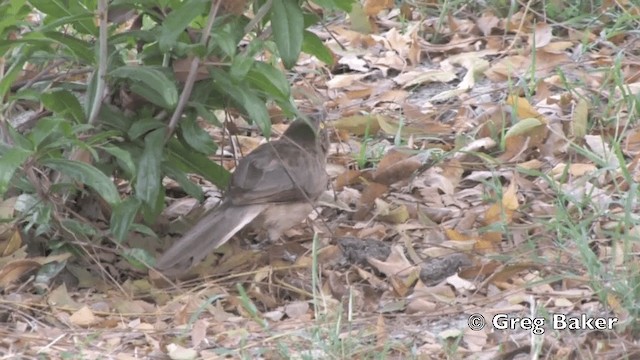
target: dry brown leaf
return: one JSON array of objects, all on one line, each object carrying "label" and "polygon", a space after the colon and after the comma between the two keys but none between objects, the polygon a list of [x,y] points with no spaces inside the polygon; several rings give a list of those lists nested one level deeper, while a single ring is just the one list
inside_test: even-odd
[{"label": "dry brown leaf", "polygon": [[464,331],[462,338],[466,345],[469,351],[474,352],[481,352],[486,351],[487,344],[489,337],[488,333],[483,331],[476,331],[471,329],[467,327]]},{"label": "dry brown leaf", "polygon": [[[183,83],[185,82],[191,67],[193,60],[193,56],[189,56],[189,57],[177,59],[171,63],[172,64],[174,75],[177,81]],[[211,63],[218,62],[218,58],[210,57],[207,61],[209,65],[204,62],[200,63],[196,71],[196,81],[199,81],[210,78],[209,67]]]},{"label": "dry brown leaf", "polygon": [[456,74],[450,71],[429,69],[416,69],[418,70],[409,71],[401,74],[393,78],[393,81],[403,88],[411,87],[417,85],[434,82],[440,82],[444,83],[455,80],[457,78]]},{"label": "dry brown leaf", "polygon": [[427,286],[419,280],[414,289],[413,297],[417,298],[432,299],[436,300],[439,304],[451,304],[456,297],[455,293],[451,286],[445,285]]},{"label": "dry brown leaf", "polygon": [[407,154],[403,154],[398,151],[394,151],[387,160],[395,160],[391,162],[387,161],[383,164],[382,160],[380,165],[373,175],[374,181],[384,185],[391,185],[401,180],[405,180],[410,176],[418,169],[422,166],[422,162],[415,157],[411,157],[407,158]]},{"label": "dry brown leaf", "polygon": [[529,117],[520,121],[510,128],[505,135],[505,151],[499,158],[500,160],[517,162],[527,150],[541,147],[547,137],[549,131],[544,122],[538,119]]},{"label": "dry brown leaf", "polygon": [[396,163],[406,159],[412,155],[407,152],[399,150],[398,148],[392,148],[379,160],[378,166],[373,177],[375,180],[377,171],[383,171],[391,166]]},{"label": "dry brown leaf", "polygon": [[497,82],[502,82],[512,78],[518,78],[528,70],[532,61],[527,57],[519,55],[515,55],[501,59],[485,72],[485,75],[491,80]]},{"label": "dry brown leaf", "polygon": [[362,86],[362,87],[355,89],[357,88],[351,88],[347,91],[345,95],[345,99],[352,100],[360,100],[369,98],[373,93],[375,88],[367,86]]},{"label": "dry brown leaf", "polygon": [[37,261],[30,259],[21,259],[12,261],[4,265],[0,270],[0,287],[4,288],[8,286],[12,283],[16,281],[26,274],[39,268],[40,268],[41,264]]},{"label": "dry brown leaf", "polygon": [[405,205],[400,205],[389,211],[385,214],[382,214],[377,217],[379,220],[391,224],[400,224],[404,223],[409,220],[410,216],[408,209]]},{"label": "dry brown leaf", "polygon": [[482,32],[484,36],[490,35],[493,29],[498,27],[500,22],[499,18],[495,16],[491,11],[485,11],[479,19],[478,17],[476,24]]},{"label": "dry brown leaf", "polygon": [[490,225],[501,221],[502,219],[507,224],[511,223],[513,216],[519,205],[517,197],[517,189],[516,182],[512,181],[508,187],[503,192],[501,201],[495,203],[486,210],[484,221],[485,225]]},{"label": "dry brown leaf", "polygon": [[0,241],[0,245],[1,257],[6,257],[12,254],[18,250],[22,245],[22,236],[18,230],[14,230],[8,240],[9,241]]},{"label": "dry brown leaf", "polygon": [[187,360],[196,359],[198,355],[197,351],[193,349],[185,348],[176,344],[172,343],[167,345],[167,349],[168,353],[167,354],[171,360]]},{"label": "dry brown leaf", "polygon": [[86,327],[97,324],[101,321],[100,318],[96,317],[92,311],[86,306],[84,306],[78,310],[71,315],[69,319],[72,324],[79,326]]},{"label": "dry brown leaf", "polygon": [[517,263],[503,266],[495,272],[491,278],[491,282],[495,283],[508,281],[514,278],[515,275],[524,271],[532,271],[539,270],[540,266],[534,263]]},{"label": "dry brown leaf", "polygon": [[222,0],[220,3],[222,13],[227,14],[242,15],[245,9],[245,6],[247,2],[247,0]]},{"label": "dry brown leaf", "polygon": [[450,182],[452,187],[455,189],[458,185],[463,175],[465,170],[461,163],[456,159],[451,159],[446,161],[440,166],[443,170],[442,175],[446,177]]},{"label": "dry brown leaf", "polygon": [[419,40],[419,33],[422,27],[417,24],[412,29],[408,31],[410,39],[409,49],[407,55],[408,60],[412,66],[417,66],[421,63],[422,51]]},{"label": "dry brown leaf", "polygon": [[640,129],[631,129],[626,135],[624,142],[624,149],[625,153],[636,156],[640,153]]},{"label": "dry brown leaf", "polygon": [[336,75],[330,80],[326,84],[329,89],[335,89],[344,88],[352,85],[356,82],[365,78],[371,74],[369,73],[365,73],[363,74],[344,74]]},{"label": "dry brown leaf", "polygon": [[532,106],[526,98],[511,95],[506,99],[505,103],[513,107],[514,112],[520,120],[530,118],[534,118],[541,119],[542,115]]},{"label": "dry brown leaf", "polygon": [[255,149],[262,143],[264,139],[260,137],[250,136],[246,136],[238,135],[233,137],[240,149],[236,149],[238,153],[245,156]]},{"label": "dry brown leaf", "polygon": [[306,317],[308,315],[309,307],[309,303],[305,301],[298,301],[290,303],[285,305],[284,310],[285,314],[290,318],[295,319]]},{"label": "dry brown leaf", "polygon": [[381,184],[373,182],[370,182],[365,188],[362,193],[358,206],[357,210],[353,217],[356,221],[364,220],[368,215],[373,208],[373,206],[375,203],[376,199],[387,192],[388,188],[386,185]]},{"label": "dry brown leaf", "polygon": [[445,229],[445,233],[448,239],[454,241],[466,241],[473,240],[476,238],[462,234],[457,231],[453,229]]},{"label": "dry brown leaf", "polygon": [[414,314],[418,313],[423,314],[428,314],[434,312],[439,308],[436,303],[422,298],[412,298],[407,305],[406,310],[406,314]]},{"label": "dry brown leaf", "polygon": [[207,329],[209,324],[206,319],[198,319],[194,323],[190,333],[191,337],[191,343],[192,347],[198,347],[206,338]]},{"label": "dry brown leaf", "polygon": [[530,36],[529,44],[535,45],[535,48],[540,48],[545,46],[549,44],[552,38],[552,28],[549,24],[542,22],[535,24],[534,32]]},{"label": "dry brown leaf", "polygon": [[562,176],[566,172],[573,176],[583,176],[590,173],[594,172],[598,169],[594,164],[588,163],[589,164],[583,163],[576,164],[570,164],[567,168],[567,164],[558,164],[551,170],[551,174],[555,176],[556,178]]},{"label": "dry brown leaf", "polygon": [[394,4],[394,0],[365,0],[363,7],[365,14],[369,16],[376,16],[380,12],[384,10],[393,8]]},{"label": "dry brown leaf", "polygon": [[359,182],[359,179],[361,175],[361,171],[359,170],[348,169],[342,173],[336,178],[335,183],[335,187],[337,191],[341,191],[345,186],[350,186]]},{"label": "dry brown leaf", "polygon": [[370,135],[374,135],[378,132],[380,128],[377,116],[375,115],[353,115],[355,116],[344,117],[337,120],[332,123],[334,127],[339,130],[344,130],[352,133],[357,136],[362,136],[366,134]]},{"label": "dry brown leaf", "polygon": [[359,277],[363,280],[370,284],[373,288],[378,289],[384,289],[388,287],[388,286],[385,280],[379,278],[370,272],[367,271],[357,266],[354,266]]},{"label": "dry brown leaf", "polygon": [[487,263],[481,264],[476,265],[464,268],[459,271],[458,276],[467,279],[472,280],[480,278],[485,277],[493,273],[503,265],[500,262],[493,260]]},{"label": "dry brown leaf", "polygon": [[403,104],[405,100],[409,97],[410,93],[404,90],[394,89],[396,90],[392,90],[384,92],[375,97],[372,106],[374,106],[380,103],[390,103]]},{"label": "dry brown leaf", "polygon": [[[15,208],[16,203],[18,198],[17,196],[13,196],[1,201],[0,202],[0,220],[6,221],[14,218]],[[3,233],[0,231],[0,235]],[[1,225],[7,225],[5,224],[0,224]]]},{"label": "dry brown leaf", "polygon": [[512,110],[509,106],[494,105],[490,107],[485,111],[474,119],[472,121],[473,124],[477,124],[479,127],[478,134],[478,138],[485,138],[494,136],[500,133],[505,126],[509,123],[510,114]]},{"label": "dry brown leaf", "polygon": [[619,160],[615,154],[611,149],[608,143],[604,140],[602,136],[598,135],[586,135],[584,138],[586,143],[592,151],[600,157],[610,167],[617,170],[620,166]]},{"label": "dry brown leaf", "polygon": [[376,342],[377,346],[381,348],[385,347],[388,342],[389,335],[386,329],[385,320],[383,315],[379,313],[378,318],[376,324],[375,330],[376,338]]},{"label": "dry brown leaf", "polygon": [[391,246],[391,253],[385,261],[381,261],[372,257],[367,257],[367,260],[372,267],[384,274],[389,278],[395,275],[404,279],[415,276],[416,273],[419,274],[420,268],[417,266],[411,264],[405,256],[402,246],[398,245]]},{"label": "dry brown leaf", "polygon": [[81,306],[71,298],[64,283],[62,284],[50,292],[47,297],[47,303],[51,306],[59,307],[69,309],[79,309]]},{"label": "dry brown leaf", "polygon": [[487,232],[481,235],[481,236],[474,244],[473,250],[477,252],[483,254],[500,253],[500,244],[502,240],[502,234],[497,232]]},{"label": "dry brown leaf", "polygon": [[628,312],[622,304],[621,302],[616,295],[612,293],[608,293],[607,296],[607,303],[619,318],[626,318],[627,315],[628,317]]},{"label": "dry brown leaf", "polygon": [[535,159],[533,159],[526,162],[517,164],[517,167],[520,168],[527,170],[538,170],[543,167],[543,162],[540,162],[542,161]]},{"label": "dry brown leaf", "polygon": [[414,136],[442,134],[451,132],[451,126],[440,122],[432,122],[419,124],[420,126],[403,125],[400,129],[400,124],[397,124],[390,116],[376,115],[381,130],[385,132],[386,134],[395,136],[401,130],[400,135],[405,138]]},{"label": "dry brown leaf", "polygon": [[339,59],[338,64],[345,65],[352,70],[361,72],[366,73],[370,70],[366,61],[355,54],[348,54]]},{"label": "dry brown leaf", "polygon": [[389,282],[394,291],[395,295],[396,296],[402,298],[406,297],[410,289],[411,283],[408,283],[398,276],[392,276],[388,278]]},{"label": "dry brown leaf", "polygon": [[558,54],[567,55],[563,53],[574,44],[570,41],[557,41],[559,42],[555,42],[545,45],[541,50],[544,52],[552,54]]},{"label": "dry brown leaf", "polygon": [[423,49],[426,53],[444,53],[456,50],[463,52],[464,51],[470,51],[474,50],[472,45],[477,42],[478,38],[472,36],[463,38],[456,33],[451,39],[450,43],[444,44],[434,44],[423,40],[421,45]]}]

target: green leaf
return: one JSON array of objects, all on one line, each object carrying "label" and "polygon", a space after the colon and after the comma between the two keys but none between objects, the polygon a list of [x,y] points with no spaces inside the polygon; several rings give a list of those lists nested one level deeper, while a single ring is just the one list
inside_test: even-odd
[{"label": "green leaf", "polygon": [[163,169],[167,175],[169,177],[175,180],[189,196],[195,198],[199,201],[202,201],[204,197],[204,194],[201,187],[190,181],[186,174],[182,171],[169,162],[165,162],[163,165]]},{"label": "green leaf", "polygon": [[115,106],[108,104],[103,104],[100,109],[100,114],[98,118],[98,124],[104,125],[105,128],[110,129],[114,129],[120,132],[124,133],[128,131],[130,127],[132,121],[132,117],[126,115],[119,109]]},{"label": "green leaf", "polygon": [[304,33],[304,37],[302,47],[302,49],[305,53],[313,55],[326,64],[330,66],[334,64],[334,59],[330,50],[325,46],[320,38],[315,34],[309,31],[305,30]]},{"label": "green leaf", "polygon": [[135,174],[135,166],[130,152],[122,148],[111,145],[105,145],[100,147],[102,149],[113,156],[117,161],[123,169],[131,175]]},{"label": "green leaf", "polygon": [[73,137],[71,125],[67,120],[57,117],[46,117],[39,120],[35,128],[30,132],[29,137],[38,150],[51,143],[61,139],[67,144],[71,143],[69,138]]},{"label": "green leaf", "polygon": [[129,130],[128,135],[130,139],[134,140],[151,131],[160,128],[164,126],[160,121],[153,118],[145,118],[134,121]]},{"label": "green leaf", "polygon": [[165,131],[164,127],[153,131],[145,136],[145,147],[139,161],[138,168],[137,178],[135,186],[136,197],[141,200],[151,208],[155,208],[159,193],[162,189],[161,181],[162,175],[160,171],[163,153]]},{"label": "green leaf", "polygon": [[62,219],[61,224],[65,229],[77,235],[96,236],[98,233],[96,228],[89,223],[83,222],[73,219]]},{"label": "green leaf", "polygon": [[238,50],[238,42],[236,38],[233,33],[230,32],[235,29],[227,27],[219,30],[216,34],[211,40],[213,44],[217,45],[227,56],[234,56]]},{"label": "green leaf", "polygon": [[351,11],[349,13],[349,17],[351,21],[351,26],[352,30],[359,32],[363,34],[369,34],[373,31],[372,26],[370,22],[368,17],[365,12],[362,5],[359,2],[352,5]]},{"label": "green leaf", "polygon": [[158,238],[158,236],[152,229],[145,225],[137,223],[133,223],[130,228],[132,232],[133,231],[150,236],[151,237]]},{"label": "green leaf", "polygon": [[212,154],[216,151],[217,147],[211,138],[211,136],[198,125],[193,114],[182,119],[180,123],[181,139],[194,149],[206,155]]},{"label": "green leaf", "polygon": [[193,19],[202,14],[206,11],[206,5],[210,4],[210,0],[189,0],[184,2],[178,7],[173,9],[167,16],[162,23],[161,34],[160,32],[159,43],[161,51],[166,52],[172,48],[179,37],[193,20]]},{"label": "green leaf", "polygon": [[214,113],[207,108],[204,104],[200,103],[189,102],[189,105],[195,108],[198,115],[199,116],[201,117],[209,123],[213,124],[219,127],[223,126],[222,125],[218,119],[214,114]]},{"label": "green leaf", "polygon": [[267,97],[274,99],[285,113],[292,114],[296,113],[296,108],[291,99],[291,92],[289,83],[282,71],[279,70],[268,64],[261,62],[256,62],[254,67],[247,75],[247,80],[249,80],[254,87],[264,92]]},{"label": "green leaf", "polygon": [[174,109],[178,100],[178,93],[174,82],[167,77],[164,72],[154,68],[133,66],[120,67],[109,73],[110,76],[131,81],[131,90],[157,105],[167,109]]},{"label": "green leaf", "polygon": [[504,138],[506,139],[513,136],[526,134],[526,133],[535,128],[545,124],[541,120],[534,118],[527,118],[519,121],[508,130],[505,134]]},{"label": "green leaf", "polygon": [[128,233],[130,228],[141,205],[141,200],[131,197],[121,202],[113,208],[110,223],[110,228],[111,232],[118,241],[122,242]]},{"label": "green leaf", "polygon": [[246,111],[248,119],[256,123],[261,130],[264,136],[268,138],[270,136],[271,124],[270,118],[264,101],[257,96],[254,91],[245,84],[234,83],[227,73],[217,68],[212,68],[210,71],[212,75],[214,86],[220,94],[226,94],[231,97],[234,101]]},{"label": "green leaf", "polygon": [[169,164],[184,172],[200,174],[207,180],[211,182],[220,188],[226,187],[229,177],[229,172],[220,165],[212,161],[207,157],[201,154],[196,153],[186,148],[176,140],[172,139],[168,144],[167,151],[167,160]]},{"label": "green leaf", "polygon": [[35,147],[33,143],[28,138],[16,131],[10,124],[7,128],[10,137],[13,141],[15,145],[13,145],[24,149],[32,150],[35,150]]},{"label": "green leaf", "polygon": [[123,255],[131,265],[141,270],[145,270],[155,265],[155,257],[150,254],[147,250],[140,248],[131,248],[124,251]]},{"label": "green leaf", "polygon": [[95,17],[92,13],[85,11],[84,12],[62,17],[56,19],[52,21],[49,21],[40,28],[38,30],[42,32],[58,31],[61,26],[69,24],[71,25],[78,26],[75,28],[84,28],[84,34],[97,35],[97,30],[96,26],[92,23]]},{"label": "green leaf", "polygon": [[256,62],[251,70],[247,75],[247,80],[251,81],[256,87],[275,98],[285,99],[288,100],[291,94],[289,83],[283,73],[279,70],[270,65],[263,62]]},{"label": "green leaf", "polygon": [[58,32],[45,32],[44,36],[58,43],[68,50],[71,55],[87,64],[93,64],[97,63],[96,59],[94,46],[91,44],[78,38]]},{"label": "green leaf", "polygon": [[164,208],[165,196],[165,191],[157,191],[157,197],[151,207],[149,204],[143,203],[141,212],[143,216],[144,222],[151,224],[156,223],[157,218],[161,213]]},{"label": "green leaf", "polygon": [[302,47],[304,24],[304,17],[297,0],[273,0],[271,12],[271,22],[273,30],[273,36],[280,55],[286,68],[290,68],[295,65]]},{"label": "green leaf", "polygon": [[355,0],[314,0],[314,3],[325,9],[330,10],[340,9],[346,12],[351,12],[352,5]]},{"label": "green leaf", "polygon": [[251,70],[252,66],[255,61],[252,57],[248,56],[239,55],[234,58],[231,65],[229,72],[230,76],[237,81],[240,81],[246,77],[247,73]]},{"label": "green leaf", "polygon": [[[51,22],[57,22],[57,20],[81,14],[86,16],[89,12],[86,8],[87,3],[81,4],[77,1],[55,0],[30,0],[29,3],[42,12],[48,15],[45,19],[45,24],[47,25]],[[96,34],[96,27],[93,23],[92,19],[85,18],[83,21],[77,20],[73,22],[66,22],[73,25],[76,31],[85,34]]]},{"label": "green leaf", "polygon": [[116,45],[128,42],[133,43],[140,41],[146,44],[151,43],[157,41],[157,36],[156,32],[145,30],[132,30],[114,34],[109,38],[109,44]]},{"label": "green leaf", "polygon": [[16,169],[22,165],[22,163],[34,152],[16,147],[8,151],[0,156],[0,200],[8,189],[9,183],[11,180]]},{"label": "green leaf", "polygon": [[79,123],[85,122],[84,112],[81,105],[76,96],[75,96],[69,91],[61,89],[56,89],[42,94],[41,99],[45,107],[57,114],[65,117],[68,115],[74,120]]},{"label": "green leaf", "polygon": [[[9,90],[10,90],[11,86],[17,78],[22,72],[23,66],[29,58],[27,54],[22,56],[17,57],[8,69],[4,73],[2,77],[0,77],[0,99],[3,99]],[[19,50],[22,51],[22,49]]]},{"label": "green leaf", "polygon": [[11,1],[6,1],[0,2],[0,13],[4,15],[0,19],[0,35],[4,35],[5,29],[10,28],[15,28],[30,11],[30,7],[25,5],[27,0],[13,0]]},{"label": "green leaf", "polygon": [[109,204],[113,205],[117,204],[120,200],[118,192],[114,184],[108,177],[93,166],[83,162],[61,159],[43,159],[42,164],[58,172],[92,188],[100,194]]}]

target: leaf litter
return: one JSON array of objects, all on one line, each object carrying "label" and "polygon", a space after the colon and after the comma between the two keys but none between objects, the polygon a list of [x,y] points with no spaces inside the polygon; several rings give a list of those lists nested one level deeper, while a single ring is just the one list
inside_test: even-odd
[{"label": "leaf litter", "polygon": [[[397,8],[393,1],[367,0],[349,16],[314,30],[339,59],[333,69],[304,54],[294,70],[302,77],[293,84],[294,91],[310,87],[325,95],[332,144],[328,162],[334,188],[325,194],[312,221],[286,232],[287,241],[256,251],[246,235],[218,249],[179,284],[152,271],[149,276],[101,249],[93,250],[97,265],[65,273],[53,272],[63,280],[44,293],[26,291],[29,283],[19,282],[41,266],[65,260],[64,255],[30,256],[18,231],[1,223],[0,285],[4,288],[0,352],[28,358],[72,352],[84,358],[151,358],[165,354],[174,359],[239,357],[264,358],[326,358],[334,350],[324,341],[330,336],[349,346],[348,355],[368,359],[368,349],[386,349],[390,358],[440,358],[455,352],[458,358],[509,358],[522,354],[569,359],[592,352],[596,358],[614,358],[640,350],[629,333],[634,321],[625,294],[612,286],[634,272],[638,244],[637,205],[638,152],[637,108],[627,107],[624,96],[638,96],[640,63],[631,45],[638,42],[637,34],[624,32],[603,42],[596,29],[575,29],[549,22],[522,9],[505,19],[486,11],[479,16],[449,15],[444,20],[424,15],[408,2]],[[525,317],[559,314],[619,317],[621,325],[609,331],[576,331],[546,329],[546,338],[525,329],[497,330],[489,323],[480,332],[469,329],[468,316],[477,313],[489,319],[498,314]],[[165,212],[165,227],[178,216],[197,220],[202,207],[183,197],[174,199]],[[239,136],[235,147],[222,148],[246,154],[263,139]],[[0,203],[1,217],[13,218],[14,197]],[[131,238],[138,246],[161,251],[156,239]],[[613,86],[608,70],[619,63],[623,86]],[[610,238],[617,231],[630,240],[622,243]],[[222,139],[218,129],[208,129],[216,141]],[[595,274],[585,261],[600,264]],[[628,10],[624,1],[609,6]],[[231,170],[234,161],[223,162]]]}]

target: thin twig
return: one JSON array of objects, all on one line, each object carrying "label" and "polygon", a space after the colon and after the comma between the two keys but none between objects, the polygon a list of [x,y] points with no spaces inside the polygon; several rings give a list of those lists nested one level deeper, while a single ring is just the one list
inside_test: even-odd
[{"label": "thin twig", "polygon": [[244,31],[245,35],[249,33],[254,27],[268,12],[271,7],[272,3],[272,0],[267,0],[264,4],[258,11],[250,22],[245,26]]},{"label": "thin twig", "polygon": [[24,88],[28,87],[34,83],[42,81],[46,81],[60,79],[71,76],[79,75],[93,71],[91,68],[81,69],[71,70],[64,73],[49,73],[40,75],[39,74],[30,79],[19,80],[12,84],[10,88],[12,92],[16,92],[24,87]]},{"label": "thin twig", "polygon": [[27,80],[24,84],[24,88],[28,88],[30,87],[41,78],[43,77],[56,67],[64,63],[64,60],[58,60],[50,64],[32,78]]},{"label": "thin twig", "polygon": [[[186,104],[190,97],[194,85],[198,67],[200,63],[200,57],[195,56],[191,63],[190,69],[186,81],[177,106],[170,120],[165,140],[168,140],[174,132]],[[200,42],[202,45],[206,46],[221,2],[221,0],[217,0],[212,2],[207,24],[203,30]]]},{"label": "thin twig", "polygon": [[107,45],[108,35],[108,21],[107,23],[108,7],[107,0],[98,0],[98,15],[100,20],[99,31],[99,45],[98,64],[96,90],[88,122],[90,125],[94,125],[97,120],[105,90],[106,83],[105,79],[106,73],[108,55],[107,53],[108,49]]}]

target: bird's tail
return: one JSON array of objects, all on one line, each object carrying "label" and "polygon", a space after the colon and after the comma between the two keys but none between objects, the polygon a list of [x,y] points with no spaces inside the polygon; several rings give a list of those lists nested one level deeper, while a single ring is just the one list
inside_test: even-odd
[{"label": "bird's tail", "polygon": [[200,220],[181,238],[172,245],[157,261],[156,268],[167,275],[178,275],[205,258],[215,249],[223,244],[260,214],[266,206],[261,204],[237,206],[225,201]]}]

